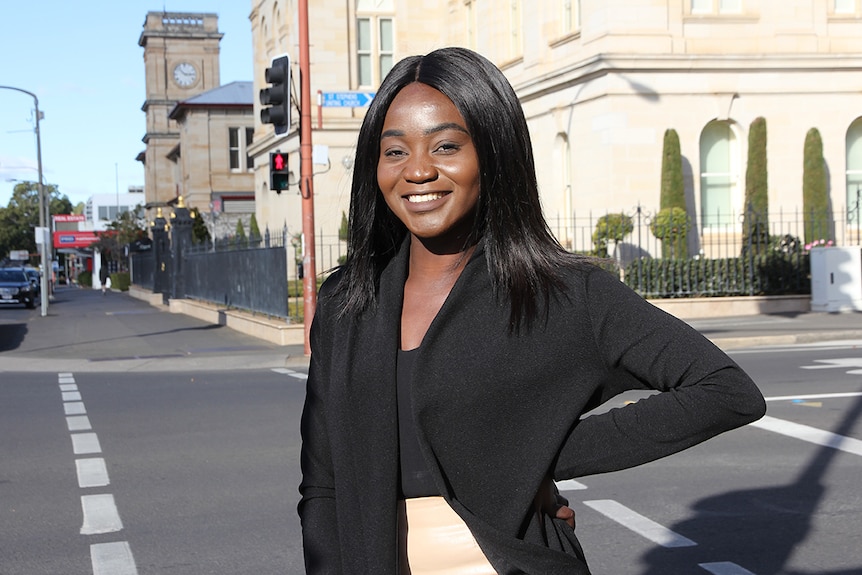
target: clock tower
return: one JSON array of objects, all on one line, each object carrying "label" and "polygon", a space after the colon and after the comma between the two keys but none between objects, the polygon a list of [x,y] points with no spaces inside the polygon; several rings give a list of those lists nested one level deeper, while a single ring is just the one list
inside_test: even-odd
[{"label": "clock tower", "polygon": [[146,132],[143,138],[146,148],[138,157],[145,165],[145,200],[148,208],[164,205],[178,196],[178,175],[174,154],[180,140],[177,124],[169,115],[177,103],[205,91],[219,87],[219,43],[223,35],[218,30],[218,15],[209,13],[154,12],[148,12],[139,41],[144,50],[146,81],[146,99],[142,108],[146,115]]}]

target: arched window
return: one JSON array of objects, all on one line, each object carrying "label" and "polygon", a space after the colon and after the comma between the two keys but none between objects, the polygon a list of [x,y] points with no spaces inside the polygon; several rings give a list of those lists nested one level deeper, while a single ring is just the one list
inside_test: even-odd
[{"label": "arched window", "polygon": [[859,221],[862,210],[862,166],[862,116],[851,124],[846,135],[846,177],[847,205],[848,216],[854,221]]},{"label": "arched window", "polygon": [[704,229],[719,227],[736,223],[735,212],[741,203],[740,184],[740,153],[738,141],[730,122],[724,121],[714,121],[707,125],[702,132],[700,142],[700,180],[701,222]]}]

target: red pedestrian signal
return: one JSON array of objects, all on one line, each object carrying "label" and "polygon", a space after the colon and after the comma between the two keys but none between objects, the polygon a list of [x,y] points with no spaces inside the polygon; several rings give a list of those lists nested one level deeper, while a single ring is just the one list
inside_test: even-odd
[{"label": "red pedestrian signal", "polygon": [[270,173],[270,189],[280,194],[282,190],[288,189],[289,183],[288,155],[280,152],[271,152],[269,165]]}]

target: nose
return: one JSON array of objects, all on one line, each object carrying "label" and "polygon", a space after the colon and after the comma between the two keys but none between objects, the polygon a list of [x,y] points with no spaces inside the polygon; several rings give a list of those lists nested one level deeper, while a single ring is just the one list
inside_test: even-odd
[{"label": "nose", "polygon": [[438,175],[437,170],[430,158],[425,153],[413,153],[410,156],[403,173],[405,180],[412,183],[422,183],[435,180]]}]

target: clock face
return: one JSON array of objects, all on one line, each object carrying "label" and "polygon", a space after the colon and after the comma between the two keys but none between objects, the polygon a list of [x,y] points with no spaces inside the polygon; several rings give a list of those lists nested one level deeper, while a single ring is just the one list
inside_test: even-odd
[{"label": "clock face", "polygon": [[181,87],[188,87],[194,84],[197,77],[197,73],[195,67],[191,64],[187,62],[179,63],[174,69],[173,74],[174,81]]}]

